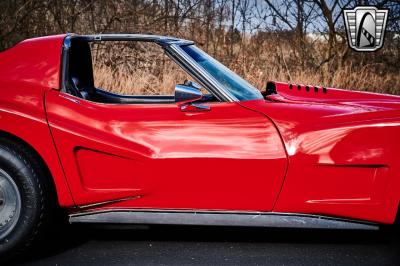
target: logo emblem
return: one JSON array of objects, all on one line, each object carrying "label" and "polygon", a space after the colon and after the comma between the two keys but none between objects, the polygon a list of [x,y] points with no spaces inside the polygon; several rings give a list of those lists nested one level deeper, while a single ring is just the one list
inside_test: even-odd
[{"label": "logo emblem", "polygon": [[388,11],[387,9],[378,9],[373,6],[359,6],[353,9],[344,9],[344,16],[345,24],[349,46],[353,49],[357,51],[375,51],[379,49],[383,46],[383,42],[386,26]]}]

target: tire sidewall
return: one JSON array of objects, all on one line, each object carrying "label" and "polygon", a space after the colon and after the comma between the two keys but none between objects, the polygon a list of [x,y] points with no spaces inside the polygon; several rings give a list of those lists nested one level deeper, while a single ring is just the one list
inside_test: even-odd
[{"label": "tire sidewall", "polygon": [[29,162],[19,154],[18,154],[7,146],[0,145],[0,168],[4,170],[14,181],[19,191],[21,199],[21,209],[19,218],[15,226],[9,234],[2,240],[0,240],[0,257],[2,257],[10,255],[21,248],[35,236],[37,224],[40,220],[41,210],[43,204],[42,199],[38,196],[42,194],[39,182],[35,172]]}]

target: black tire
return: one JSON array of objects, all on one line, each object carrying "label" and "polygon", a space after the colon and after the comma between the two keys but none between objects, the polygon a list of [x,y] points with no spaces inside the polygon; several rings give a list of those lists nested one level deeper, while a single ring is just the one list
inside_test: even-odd
[{"label": "black tire", "polygon": [[[7,182],[14,183],[14,187],[18,190],[20,202],[20,207],[18,212],[12,210],[12,213],[19,213],[13,216],[13,227],[9,227],[8,231],[3,229],[3,235],[0,234],[0,261],[5,261],[26,250],[36,240],[40,237],[44,230],[45,226],[49,221],[52,204],[47,182],[46,174],[42,167],[40,162],[32,151],[24,145],[4,138],[0,138],[0,175],[3,175],[3,187],[0,186],[0,190],[11,187],[4,185]],[[6,216],[3,211],[3,226],[5,226],[4,219]],[[6,180],[6,178],[12,179],[12,181]],[[9,202],[13,203],[9,196]],[[12,206],[15,204],[10,204],[7,206]]]}]

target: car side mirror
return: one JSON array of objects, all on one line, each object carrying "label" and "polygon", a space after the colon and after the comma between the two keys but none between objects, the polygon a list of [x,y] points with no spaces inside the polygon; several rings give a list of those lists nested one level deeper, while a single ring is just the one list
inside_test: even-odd
[{"label": "car side mirror", "polygon": [[190,111],[194,112],[197,111],[206,111],[210,110],[210,107],[194,103],[195,102],[202,99],[203,95],[201,91],[197,88],[190,86],[178,84],[175,87],[175,101],[178,105],[180,107],[181,111],[189,112]]}]

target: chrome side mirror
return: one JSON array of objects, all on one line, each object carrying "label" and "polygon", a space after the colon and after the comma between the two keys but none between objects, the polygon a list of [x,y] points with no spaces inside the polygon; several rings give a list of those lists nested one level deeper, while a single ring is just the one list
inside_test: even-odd
[{"label": "chrome side mirror", "polygon": [[192,102],[199,100],[201,100],[203,96],[201,92],[201,91],[196,88],[185,85],[177,84],[175,87],[175,102],[180,104],[184,104]]},{"label": "chrome side mirror", "polygon": [[179,106],[182,112],[183,111],[206,111],[210,110],[209,106],[199,105],[201,104],[195,104],[194,102],[202,99],[204,97],[203,96],[202,92],[198,89],[194,87],[185,85],[177,84],[175,87],[175,101]]}]

